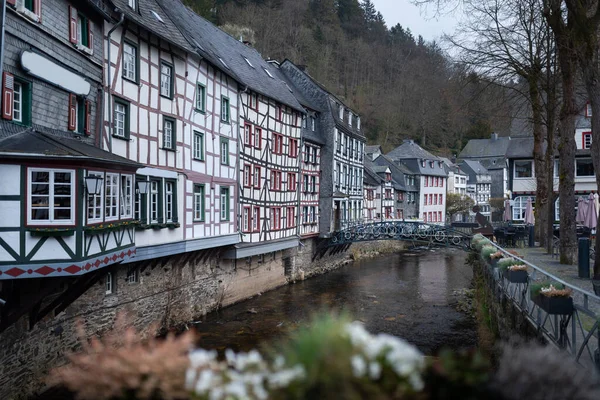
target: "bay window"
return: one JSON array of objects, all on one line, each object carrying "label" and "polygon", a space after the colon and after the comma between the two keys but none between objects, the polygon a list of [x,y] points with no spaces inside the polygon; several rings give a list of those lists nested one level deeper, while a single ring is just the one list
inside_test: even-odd
[{"label": "bay window", "polygon": [[514,177],[515,179],[524,178],[530,178],[534,176],[533,173],[533,162],[529,160],[525,160],[527,161],[515,161],[514,164]]},{"label": "bay window", "polygon": [[587,159],[577,159],[576,162],[576,177],[592,177],[595,175],[592,160],[591,158]]},{"label": "bay window", "polygon": [[73,225],[75,222],[74,203],[74,194],[75,170],[52,170],[33,168],[29,168],[28,213],[28,223],[40,225],[50,223],[64,225]]}]

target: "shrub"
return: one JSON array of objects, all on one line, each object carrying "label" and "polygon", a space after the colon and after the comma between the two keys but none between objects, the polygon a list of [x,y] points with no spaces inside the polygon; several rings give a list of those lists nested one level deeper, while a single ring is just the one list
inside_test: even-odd
[{"label": "shrub", "polygon": [[491,255],[495,253],[497,251],[496,247],[489,245],[484,245],[481,250],[481,254],[484,259],[489,260]]}]

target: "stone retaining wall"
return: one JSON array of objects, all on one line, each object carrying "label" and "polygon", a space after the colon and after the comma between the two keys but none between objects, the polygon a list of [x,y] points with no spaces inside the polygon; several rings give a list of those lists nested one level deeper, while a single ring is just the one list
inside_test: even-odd
[{"label": "stone retaining wall", "polygon": [[[313,255],[318,243],[318,238],[303,239],[299,249],[291,249],[240,260],[223,260],[218,252],[203,251],[184,254],[110,268],[114,283],[112,293],[106,294],[106,281],[104,276],[59,315],[46,317],[29,330],[28,318],[24,317],[0,335],[0,399],[23,399],[33,393],[39,393],[46,388],[44,380],[51,368],[66,362],[65,353],[79,349],[78,323],[82,326],[88,336],[99,335],[114,329],[117,315],[121,315],[126,326],[131,326],[144,335],[153,335],[197,319],[207,313],[297,280],[301,280],[327,272],[350,262],[355,258],[367,257],[403,249],[403,243],[388,241],[354,244],[349,248],[332,248],[322,258],[313,260]],[[128,283],[128,273],[135,270],[139,272],[139,282]]]}]

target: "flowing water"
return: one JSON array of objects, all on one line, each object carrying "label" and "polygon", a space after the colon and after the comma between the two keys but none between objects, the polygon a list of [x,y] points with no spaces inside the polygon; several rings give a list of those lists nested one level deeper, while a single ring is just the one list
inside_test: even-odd
[{"label": "flowing water", "polygon": [[445,345],[454,349],[477,346],[476,324],[469,316],[456,310],[455,305],[458,299],[454,291],[470,287],[472,279],[472,269],[465,263],[466,253],[459,250],[426,251],[417,253],[402,253],[371,259],[360,260],[324,275],[282,287],[240,303],[209,314],[203,320],[192,323],[201,335],[198,345],[204,348],[222,350],[229,348],[239,351],[248,351],[263,342],[282,337],[287,333],[307,323],[314,313],[325,310],[347,311],[354,320],[363,321],[370,332],[377,333],[384,332],[404,338],[415,345],[426,354],[433,354]]}]

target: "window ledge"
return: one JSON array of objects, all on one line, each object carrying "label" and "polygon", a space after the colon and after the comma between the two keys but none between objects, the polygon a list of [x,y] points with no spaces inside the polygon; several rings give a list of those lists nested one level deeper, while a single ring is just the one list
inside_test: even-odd
[{"label": "window ledge", "polygon": [[164,147],[163,147],[160,149],[171,152],[176,152],[176,149]]},{"label": "window ledge", "polygon": [[202,109],[196,108],[194,108],[194,111],[198,113],[205,114],[206,114],[206,111]]},{"label": "window ledge", "polygon": [[161,97],[169,100],[173,100],[174,96],[167,96],[161,93],[160,96]]},{"label": "window ledge", "polygon": [[87,235],[91,235],[102,234],[100,233],[115,231],[132,226],[137,227],[140,223],[139,221],[135,221],[115,222],[103,223],[96,225],[87,226],[83,228]]},{"label": "window ledge", "polygon": [[150,229],[157,230],[168,228],[169,229],[173,229],[178,228],[182,225],[178,222],[171,222],[169,223],[161,223],[141,224],[137,225],[136,228],[138,230],[146,230]]},{"label": "window ledge", "polygon": [[192,159],[194,160],[192,161],[205,162],[205,159],[203,158],[199,158],[193,157]]},{"label": "window ledge", "polygon": [[93,55],[93,51],[92,49],[79,43],[74,45],[76,49],[85,54],[90,56]]},{"label": "window ledge", "polygon": [[22,6],[16,8],[16,11],[28,19],[33,21],[35,22],[39,22],[39,16],[37,15],[33,12]]},{"label": "window ledge", "polygon": [[124,137],[119,135],[114,134],[110,135],[114,138],[125,141],[132,141],[132,139],[128,137]]},{"label": "window ledge", "polygon": [[135,85],[139,86],[140,84],[139,80],[133,79],[123,76],[122,75],[122,79]]}]

